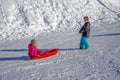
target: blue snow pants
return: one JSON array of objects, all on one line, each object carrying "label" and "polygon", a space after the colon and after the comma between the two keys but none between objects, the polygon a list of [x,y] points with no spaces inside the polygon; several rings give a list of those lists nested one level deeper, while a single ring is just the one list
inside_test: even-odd
[{"label": "blue snow pants", "polygon": [[82,36],[80,40],[80,49],[89,49],[90,47],[88,40],[88,37]]}]

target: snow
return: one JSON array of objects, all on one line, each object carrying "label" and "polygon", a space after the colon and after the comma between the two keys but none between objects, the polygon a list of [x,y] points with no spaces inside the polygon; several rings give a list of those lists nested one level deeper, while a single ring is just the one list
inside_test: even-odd
[{"label": "snow", "polygon": [[66,0],[25,0],[0,0],[0,39],[3,40],[8,39],[6,40],[19,39],[34,36],[38,36],[39,34],[54,31],[64,31],[69,29],[73,29],[75,30],[79,28],[82,25],[83,21],[83,17],[87,15],[90,17],[91,21],[97,23],[108,22],[110,23],[120,19],[120,5],[119,7],[120,1],[118,0],[119,1],[107,0]]},{"label": "snow", "polygon": [[120,78],[120,59],[119,61],[120,56],[119,51],[120,53],[120,37],[120,32],[119,24],[113,23],[115,24],[103,25],[106,26],[111,26],[112,28],[113,29],[109,28],[107,30],[94,32],[91,33],[90,41],[91,47],[89,50],[80,50],[78,49],[79,45],[79,42],[80,34],[77,33],[77,29],[76,31],[70,30],[63,32],[54,32],[47,34],[42,35],[42,34],[38,37],[33,37],[38,41],[39,45],[38,48],[42,49],[59,48],[60,48],[59,54],[55,56],[46,59],[38,60],[30,60],[27,53],[27,45],[30,41],[33,38],[29,38],[17,40],[11,40],[1,43],[0,50],[0,72],[1,70],[0,76],[1,80],[11,80],[119,80]]},{"label": "snow", "polygon": [[[0,0],[0,73],[0,80],[57,80],[120,80],[120,45],[120,22],[120,0],[115,1],[111,0]],[[44,59],[38,60],[30,60],[28,56],[27,46],[33,38],[37,40],[39,44],[37,48],[44,50],[54,48],[60,48],[59,53],[55,56]],[[90,44],[91,48],[87,50],[79,50],[79,41],[81,35],[77,33],[83,24],[83,17],[87,15],[90,17],[91,25],[91,35],[89,39]]]}]

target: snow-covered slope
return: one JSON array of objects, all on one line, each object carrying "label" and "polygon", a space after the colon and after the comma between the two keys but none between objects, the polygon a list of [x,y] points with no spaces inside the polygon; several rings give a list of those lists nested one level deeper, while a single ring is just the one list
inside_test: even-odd
[{"label": "snow-covered slope", "polygon": [[[37,36],[41,33],[43,32],[54,31],[62,31],[68,29],[72,29],[74,30],[79,28],[82,24],[82,18],[87,15],[90,17],[91,21],[91,22],[96,23],[106,22],[108,23],[113,22],[119,19],[120,17],[120,0],[115,1],[113,0],[0,0],[0,38],[1,40],[8,39],[17,39],[24,38],[32,36]],[[99,29],[97,26],[96,29]]]},{"label": "snow-covered slope", "polygon": [[48,49],[56,47],[61,49],[58,55],[48,58],[40,60],[29,60],[28,56],[27,47],[31,39],[32,38],[18,40],[8,41],[4,43],[0,43],[0,80],[49,80],[119,80],[120,78],[120,29],[119,24],[114,23],[114,24],[109,25],[104,23],[104,27],[108,26],[112,26],[112,28],[103,31],[95,32],[91,32],[90,42],[91,48],[88,50],[80,50],[78,49],[79,45],[79,40],[80,36],[77,32],[70,30],[71,31],[59,32],[53,32],[46,36],[41,34],[40,36],[35,38],[38,41],[39,45],[38,47],[41,49]]},{"label": "snow-covered slope", "polygon": [[[0,0],[0,80],[120,80],[120,4],[120,0]],[[40,60],[30,60],[28,56],[27,46],[34,37],[37,40],[39,44],[38,48],[43,49],[60,48],[59,54],[53,57],[48,58]],[[79,46],[80,34],[78,34],[78,29],[82,26],[83,22],[82,18],[87,15],[88,15],[92,24],[91,29],[91,35],[89,39],[91,46],[89,50],[78,50]]]}]

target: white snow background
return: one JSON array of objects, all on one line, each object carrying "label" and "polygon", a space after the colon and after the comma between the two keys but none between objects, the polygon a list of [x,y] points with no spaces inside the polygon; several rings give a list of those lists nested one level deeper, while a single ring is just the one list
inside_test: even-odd
[{"label": "white snow background", "polygon": [[[0,80],[120,80],[120,0],[0,0]],[[37,40],[39,44],[38,48],[43,49],[60,48],[59,53],[55,56],[48,58],[40,60],[30,60],[28,56],[27,46],[33,38]],[[82,18],[86,15],[90,17],[91,25],[91,35],[89,40],[91,47],[89,50],[79,50],[79,41],[81,35],[77,33],[84,23]]]}]

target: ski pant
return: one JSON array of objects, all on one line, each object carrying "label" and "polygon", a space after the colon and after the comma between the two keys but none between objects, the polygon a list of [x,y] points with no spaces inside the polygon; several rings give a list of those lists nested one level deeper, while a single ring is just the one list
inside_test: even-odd
[{"label": "ski pant", "polygon": [[89,42],[88,41],[88,37],[82,36],[80,40],[80,48],[82,49],[86,49],[90,48]]}]

